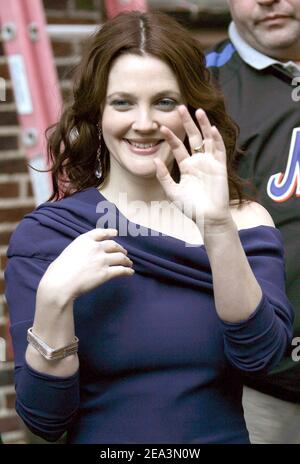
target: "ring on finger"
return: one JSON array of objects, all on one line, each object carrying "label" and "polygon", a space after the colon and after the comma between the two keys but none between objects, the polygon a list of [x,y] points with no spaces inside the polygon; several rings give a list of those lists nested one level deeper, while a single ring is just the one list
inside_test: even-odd
[{"label": "ring on finger", "polygon": [[205,141],[203,140],[201,144],[201,145],[198,146],[193,148],[193,150],[192,148],[193,153],[204,153],[205,151]]}]

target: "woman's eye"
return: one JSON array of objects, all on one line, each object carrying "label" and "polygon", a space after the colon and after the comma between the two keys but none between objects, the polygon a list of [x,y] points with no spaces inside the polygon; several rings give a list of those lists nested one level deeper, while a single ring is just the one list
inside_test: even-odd
[{"label": "woman's eye", "polygon": [[[157,105],[164,108],[165,109],[169,110],[174,109],[177,105],[178,104],[175,100],[169,99],[163,99],[159,101],[158,100]],[[113,100],[111,103],[111,105],[119,109],[125,109],[132,105],[131,104],[129,101],[125,100],[117,99],[118,100]]]},{"label": "woman's eye", "polygon": [[173,109],[177,104],[177,102],[173,100],[169,99],[163,99],[159,101],[159,105],[165,108],[169,109]]},{"label": "woman's eye", "polygon": [[113,101],[112,101],[111,105],[122,108],[127,106],[131,104],[128,101],[124,100],[115,100]]}]

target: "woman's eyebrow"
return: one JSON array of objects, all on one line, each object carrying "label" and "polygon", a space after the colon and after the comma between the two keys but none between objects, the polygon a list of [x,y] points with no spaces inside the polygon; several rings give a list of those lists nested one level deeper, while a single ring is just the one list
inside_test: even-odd
[{"label": "woman's eyebrow", "polygon": [[[171,94],[177,97],[177,98],[181,98],[181,96],[178,92],[171,90],[163,90],[154,95],[154,98],[158,98],[162,96],[168,95],[172,95]],[[127,92],[115,92],[107,96],[107,98],[110,98],[117,95],[123,97],[130,98],[135,97],[135,95]]]}]

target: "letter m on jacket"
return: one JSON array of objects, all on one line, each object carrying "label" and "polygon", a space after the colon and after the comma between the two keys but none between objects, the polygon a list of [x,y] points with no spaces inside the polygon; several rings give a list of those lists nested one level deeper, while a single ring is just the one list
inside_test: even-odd
[{"label": "letter m on jacket", "polygon": [[300,128],[295,128],[293,131],[289,154],[285,173],[278,173],[271,176],[268,182],[267,191],[269,197],[276,202],[285,202],[295,194],[298,197],[300,197]]}]

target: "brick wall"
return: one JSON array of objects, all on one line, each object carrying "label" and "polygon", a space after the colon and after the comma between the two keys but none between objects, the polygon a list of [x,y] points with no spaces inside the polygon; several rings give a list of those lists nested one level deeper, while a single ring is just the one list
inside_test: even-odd
[{"label": "brick wall", "polygon": [[[0,76],[6,80],[6,102],[0,102],[0,337],[6,338],[9,346],[10,341],[7,331],[8,312],[4,297],[4,277],[3,272],[6,265],[6,252],[10,236],[17,225],[24,215],[36,208],[32,188],[24,154],[19,138],[20,134],[18,124],[14,99],[8,69],[1,44],[0,45]],[[14,410],[15,398],[13,383],[13,359],[11,349],[7,349],[8,363],[0,363],[0,432],[5,443],[25,443],[29,441],[33,442],[32,437],[27,432]],[[51,24],[98,24],[102,22],[101,5],[101,0],[44,0],[44,5],[46,10],[47,22]],[[80,58],[81,47],[79,39],[69,40],[54,39],[52,44],[63,96],[67,98],[70,88],[70,82],[68,72],[72,66]]]},{"label": "brick wall", "polygon": [[[34,198],[23,150],[20,144],[16,108],[9,78],[9,73],[5,57],[0,43],[0,76],[6,80],[6,102],[0,102],[0,337],[5,337],[9,348],[11,343],[7,330],[8,311],[4,296],[4,286],[3,273],[6,263],[6,252],[10,236],[17,225],[24,215],[35,208]],[[8,348],[8,362],[0,364],[0,432],[5,443],[25,443],[29,441],[34,442],[17,416],[14,410],[15,397],[13,383],[13,359],[12,350]],[[44,0],[48,24],[99,24],[103,20],[101,0]],[[79,39],[65,40],[52,40],[52,44],[63,96],[67,97],[70,90],[70,82],[67,71],[80,59],[81,47]],[[195,26],[193,32],[202,42],[205,48],[226,36],[225,26],[216,26],[209,28],[207,24],[199,29]]]}]

